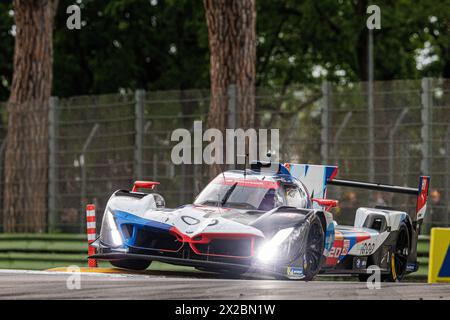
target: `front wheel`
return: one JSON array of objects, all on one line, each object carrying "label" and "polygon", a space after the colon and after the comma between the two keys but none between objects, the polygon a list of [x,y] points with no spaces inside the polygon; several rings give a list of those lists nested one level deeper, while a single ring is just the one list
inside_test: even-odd
[{"label": "front wheel", "polygon": [[321,268],[322,264],[322,260],[324,249],[325,243],[324,230],[320,221],[317,217],[311,223],[308,234],[306,246],[304,254],[304,260],[303,271],[305,276],[304,280],[309,281],[313,279],[319,272]]},{"label": "front wheel", "polygon": [[110,261],[111,265],[118,268],[131,270],[138,271],[142,271],[146,269],[150,266],[151,262],[151,261],[146,260],[130,259],[126,259],[122,260],[116,260]]}]

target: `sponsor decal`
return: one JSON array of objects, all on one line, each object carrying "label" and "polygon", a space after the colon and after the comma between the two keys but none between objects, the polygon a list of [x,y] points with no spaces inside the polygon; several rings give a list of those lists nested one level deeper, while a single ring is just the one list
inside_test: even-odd
[{"label": "sponsor decal", "polygon": [[353,260],[353,269],[366,269],[367,265],[367,257],[355,257]]},{"label": "sponsor decal", "polygon": [[332,248],[330,250],[326,260],[326,264],[332,266],[330,265],[335,265],[338,263],[338,259],[340,256],[344,245],[344,241],[342,233],[339,231],[337,231],[336,230]]},{"label": "sponsor decal", "polygon": [[326,235],[325,248],[328,252],[331,249],[332,245],[333,245],[335,232],[334,225],[333,223],[329,223],[326,230]]},{"label": "sponsor decal", "polygon": [[343,243],[343,247],[341,255],[345,256],[346,255],[348,254],[350,247],[350,241],[349,239],[345,239]]},{"label": "sponsor decal", "polygon": [[371,255],[373,252],[375,247],[375,243],[364,243],[362,249],[361,247],[360,254],[363,255]]},{"label": "sponsor decal", "polygon": [[302,276],[304,275],[303,268],[299,267],[288,267],[287,270],[287,275],[292,276]]},{"label": "sponsor decal", "polygon": [[416,263],[408,263],[406,267],[406,271],[409,272],[413,272],[417,270],[417,266]]}]

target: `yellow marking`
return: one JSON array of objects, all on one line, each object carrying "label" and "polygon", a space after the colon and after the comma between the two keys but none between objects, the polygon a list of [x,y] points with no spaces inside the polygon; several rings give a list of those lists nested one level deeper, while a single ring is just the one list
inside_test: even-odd
[{"label": "yellow marking", "polygon": [[391,268],[393,279],[396,280],[397,278],[395,267],[395,255],[396,254],[392,253],[391,262]]},{"label": "yellow marking", "polygon": [[441,269],[450,244],[450,228],[432,228],[431,233],[430,247],[429,260],[428,279],[428,283],[445,282],[450,282],[450,277],[440,277],[438,276]]}]

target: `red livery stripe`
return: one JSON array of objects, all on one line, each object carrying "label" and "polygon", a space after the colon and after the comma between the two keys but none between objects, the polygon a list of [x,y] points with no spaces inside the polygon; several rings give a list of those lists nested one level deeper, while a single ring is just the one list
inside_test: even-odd
[{"label": "red livery stripe", "polygon": [[240,178],[227,178],[223,179],[223,177],[219,177],[213,182],[217,184],[230,185],[234,185],[236,182],[238,186],[240,186],[257,188],[272,189],[270,188],[276,189],[279,187],[279,183],[275,181],[262,180],[247,178],[246,179]]}]

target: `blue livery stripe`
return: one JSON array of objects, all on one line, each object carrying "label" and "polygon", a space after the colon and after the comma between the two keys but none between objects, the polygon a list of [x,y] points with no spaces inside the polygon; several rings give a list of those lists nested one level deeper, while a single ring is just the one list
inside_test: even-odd
[{"label": "blue livery stripe", "polygon": [[169,231],[172,226],[172,225],[167,224],[147,219],[142,218],[137,216],[123,211],[117,210],[113,211],[117,220],[118,219],[119,224],[130,223],[159,229]]}]

